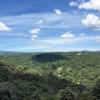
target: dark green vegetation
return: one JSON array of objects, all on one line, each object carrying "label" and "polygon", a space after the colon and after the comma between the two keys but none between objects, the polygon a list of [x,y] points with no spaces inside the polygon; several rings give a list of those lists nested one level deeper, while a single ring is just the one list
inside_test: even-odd
[{"label": "dark green vegetation", "polygon": [[1,52],[0,55],[0,100],[100,100],[100,52],[89,52],[83,51],[85,52],[78,52],[58,53],[17,53]]}]

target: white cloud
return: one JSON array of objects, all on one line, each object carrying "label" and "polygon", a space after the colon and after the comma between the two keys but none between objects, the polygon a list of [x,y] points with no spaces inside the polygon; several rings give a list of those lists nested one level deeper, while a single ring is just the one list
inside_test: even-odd
[{"label": "white cloud", "polygon": [[63,34],[60,36],[60,37],[65,40],[68,41],[72,40],[74,37],[74,36],[71,32],[67,32]]},{"label": "white cloud", "polygon": [[78,7],[80,9],[87,9],[88,11],[88,9],[92,10],[96,10],[100,11],[100,0],[89,0],[89,1],[81,3]]},{"label": "white cloud", "polygon": [[11,31],[11,29],[2,22],[0,22],[0,31]]},{"label": "white cloud", "polygon": [[36,24],[42,24],[43,22],[43,20],[40,20],[35,23]]},{"label": "white cloud", "polygon": [[31,30],[30,33],[32,34],[31,37],[32,40],[36,39],[38,36],[37,32],[38,34],[41,30],[39,28],[35,28]]},{"label": "white cloud", "polygon": [[33,34],[31,37],[32,40],[36,39],[37,37],[38,39],[38,36]]},{"label": "white cloud", "polygon": [[96,28],[100,28],[100,18],[97,16],[93,14],[88,14],[85,19],[82,20],[82,24],[87,27]]},{"label": "white cloud", "polygon": [[54,9],[55,13],[59,15],[63,14],[62,13],[60,9]]},{"label": "white cloud", "polygon": [[39,33],[41,30],[39,28],[35,28],[31,30],[30,33],[35,34]]},{"label": "white cloud", "polygon": [[100,42],[100,36],[96,36],[94,39],[95,41]]},{"label": "white cloud", "polygon": [[73,1],[68,4],[71,6],[77,6],[79,5],[75,2]]},{"label": "white cloud", "polygon": [[[31,27],[33,26],[33,29],[35,26],[35,28],[39,27],[37,28],[63,28],[76,27],[80,27],[79,23],[80,23],[80,19],[84,16],[77,13],[76,15],[76,13],[72,13],[62,12],[62,14],[58,16],[58,14],[54,13],[41,13],[25,14],[24,16],[20,15],[14,16],[4,17],[0,18],[0,21],[7,23],[8,26],[11,26],[15,28],[21,28],[25,27],[26,31],[27,30]],[[74,24],[73,22],[72,20],[74,20]],[[43,21],[42,23],[40,22]],[[79,20],[77,20],[78,18]]]}]

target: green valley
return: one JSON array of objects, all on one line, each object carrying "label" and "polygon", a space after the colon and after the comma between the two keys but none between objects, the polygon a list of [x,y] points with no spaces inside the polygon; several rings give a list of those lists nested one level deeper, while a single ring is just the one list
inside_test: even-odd
[{"label": "green valley", "polygon": [[100,100],[100,52],[95,52],[84,51],[80,52],[56,52],[50,53],[52,52],[41,53],[43,52],[37,53],[29,53],[1,52],[0,55],[0,100]]}]

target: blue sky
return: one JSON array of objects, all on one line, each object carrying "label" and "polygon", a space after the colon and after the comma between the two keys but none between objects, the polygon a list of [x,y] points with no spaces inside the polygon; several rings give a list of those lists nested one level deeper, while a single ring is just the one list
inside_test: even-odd
[{"label": "blue sky", "polygon": [[8,51],[27,52],[56,51],[75,51],[88,50],[95,51],[100,50],[100,0],[0,0],[0,50]]}]

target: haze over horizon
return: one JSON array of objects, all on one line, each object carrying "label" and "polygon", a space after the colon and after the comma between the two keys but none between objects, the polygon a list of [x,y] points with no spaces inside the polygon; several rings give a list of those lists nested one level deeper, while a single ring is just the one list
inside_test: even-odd
[{"label": "haze over horizon", "polygon": [[6,51],[27,52],[46,52],[71,51],[81,51],[85,50],[90,51],[99,51],[100,49],[100,0],[8,0],[10,1],[5,0],[1,0],[0,5],[0,51]]}]

